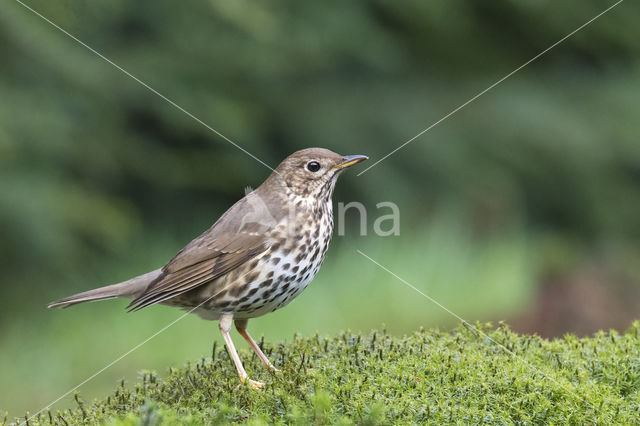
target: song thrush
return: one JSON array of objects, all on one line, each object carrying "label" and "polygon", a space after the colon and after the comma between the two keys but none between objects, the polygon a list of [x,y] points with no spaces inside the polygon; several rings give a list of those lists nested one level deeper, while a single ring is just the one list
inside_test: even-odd
[{"label": "song thrush", "polygon": [[260,388],[263,383],[248,379],[229,334],[233,320],[239,332],[267,367],[274,368],[247,331],[248,319],[260,316],[285,306],[304,290],[317,273],[324,258],[332,235],[333,221],[331,197],[339,174],[348,167],[368,158],[361,155],[342,156],[326,149],[310,148],[296,152],[285,159],[263,184],[240,200],[218,219],[211,228],[192,241],[162,268],[120,283],[84,292],[51,303],[48,308],[67,307],[78,303],[122,297],[133,299],[129,305],[131,312],[156,303],[180,307],[197,314],[204,319],[219,320],[219,327],[243,383],[246,379],[255,388]]}]

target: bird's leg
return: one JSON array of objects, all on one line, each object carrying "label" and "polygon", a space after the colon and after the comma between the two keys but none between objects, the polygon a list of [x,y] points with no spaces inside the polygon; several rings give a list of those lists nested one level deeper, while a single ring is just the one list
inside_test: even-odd
[{"label": "bird's leg", "polygon": [[252,338],[247,331],[247,327],[248,319],[237,319],[234,321],[237,330],[242,337],[246,340],[259,358],[266,367],[276,372],[279,371],[275,366],[274,367],[260,348]]},{"label": "bird's leg", "polygon": [[239,375],[240,379],[243,383],[247,380],[252,387],[259,390],[264,384],[264,383],[248,379],[247,374],[238,355],[229,333],[230,332],[233,316],[229,314],[225,314],[220,317],[219,322],[219,327],[230,353]]}]

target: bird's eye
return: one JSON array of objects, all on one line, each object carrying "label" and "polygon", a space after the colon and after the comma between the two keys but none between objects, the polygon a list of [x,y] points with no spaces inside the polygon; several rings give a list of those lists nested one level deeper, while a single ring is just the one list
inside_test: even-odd
[{"label": "bird's eye", "polygon": [[321,168],[320,164],[316,161],[309,161],[311,162],[307,163],[307,169],[312,172],[317,172]]}]

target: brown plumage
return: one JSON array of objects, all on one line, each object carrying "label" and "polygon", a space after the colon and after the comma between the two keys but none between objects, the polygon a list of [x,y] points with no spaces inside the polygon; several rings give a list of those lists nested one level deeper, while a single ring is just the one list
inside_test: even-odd
[{"label": "brown plumage", "polygon": [[[78,303],[122,297],[133,299],[128,307],[131,312],[158,303],[181,307],[208,319],[217,319],[242,381],[248,380],[229,335],[232,320],[242,336],[246,339],[265,365],[274,368],[246,331],[247,320],[278,309],[293,300],[310,282],[318,271],[330,242],[333,225],[331,197],[338,175],[349,166],[365,160],[366,156],[342,156],[325,149],[311,148],[296,152],[285,159],[260,187],[243,197],[215,222],[213,226],[186,246],[162,268],[121,283],[88,291],[51,303],[48,307],[67,307]],[[249,380],[253,387],[261,387],[262,383]]]}]

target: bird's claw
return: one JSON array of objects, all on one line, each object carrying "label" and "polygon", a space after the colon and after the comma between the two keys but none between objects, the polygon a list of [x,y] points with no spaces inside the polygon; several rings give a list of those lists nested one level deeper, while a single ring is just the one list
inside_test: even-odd
[{"label": "bird's claw", "polygon": [[281,371],[281,370],[270,364],[269,366],[268,364],[268,368],[274,373],[280,373]]},{"label": "bird's claw", "polygon": [[251,380],[252,379],[247,379],[247,381],[252,388],[258,390],[262,389],[263,388],[265,384],[263,382]]}]

